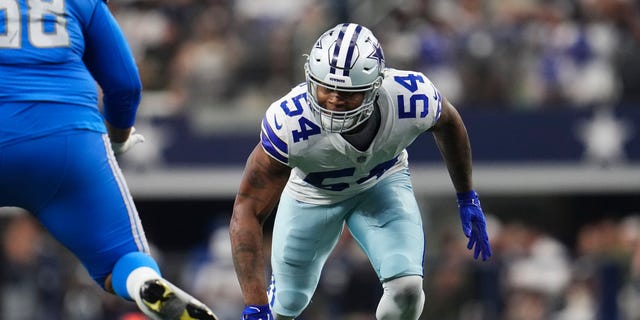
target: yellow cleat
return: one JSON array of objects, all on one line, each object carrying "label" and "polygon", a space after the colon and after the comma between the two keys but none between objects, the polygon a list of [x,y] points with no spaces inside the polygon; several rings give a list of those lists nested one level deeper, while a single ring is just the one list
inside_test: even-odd
[{"label": "yellow cleat", "polygon": [[218,318],[203,304],[161,278],[145,281],[140,290],[140,297],[143,305],[141,309],[154,320],[218,320]]}]

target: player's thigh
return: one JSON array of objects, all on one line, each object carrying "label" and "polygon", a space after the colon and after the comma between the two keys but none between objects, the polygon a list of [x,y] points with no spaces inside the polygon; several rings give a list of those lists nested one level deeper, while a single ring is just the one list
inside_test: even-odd
[{"label": "player's thigh", "polygon": [[387,178],[365,193],[361,195],[359,208],[347,220],[348,226],[355,239],[367,255],[380,279],[385,280],[406,275],[423,275],[424,239],[424,234],[420,211],[411,184],[408,172],[399,172]]},{"label": "player's thigh", "polygon": [[33,212],[39,209],[53,196],[61,182],[66,164],[65,150],[66,146],[66,137],[58,135],[22,141],[0,147],[0,206],[11,206],[24,208],[28,211]]},{"label": "player's thigh", "polygon": [[138,251],[148,252],[148,246],[139,217],[123,176],[111,151],[107,136],[98,133],[83,131],[67,136],[67,161],[64,177],[55,195],[48,204],[35,214],[52,235],[73,252],[82,262],[94,278],[101,279],[111,272],[111,268],[120,257],[129,252]]},{"label": "player's thigh", "polygon": [[310,298],[318,283],[320,272],[330,253],[336,244],[342,231],[344,220],[344,210],[338,206],[317,206],[299,202],[284,194],[282,195],[276,215],[273,233],[271,259],[273,274],[278,294],[289,291],[297,291]]}]

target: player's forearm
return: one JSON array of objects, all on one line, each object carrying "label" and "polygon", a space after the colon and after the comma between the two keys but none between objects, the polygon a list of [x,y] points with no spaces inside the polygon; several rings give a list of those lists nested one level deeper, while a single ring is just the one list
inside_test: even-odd
[{"label": "player's forearm", "polygon": [[268,303],[266,291],[265,270],[265,258],[263,250],[263,225],[273,210],[286,183],[290,169],[286,167],[277,165],[262,149],[258,144],[248,159],[236,198],[230,225],[230,232],[234,265],[246,305],[264,305]]},{"label": "player's forearm", "polygon": [[454,121],[444,126],[434,133],[435,140],[445,162],[453,184],[457,192],[465,192],[472,189],[472,160],[470,143],[466,129],[461,120]]},{"label": "player's forearm", "polygon": [[110,140],[113,142],[121,143],[127,140],[129,137],[131,133],[132,128],[131,127],[123,129],[117,128],[113,126],[109,123],[105,122]]},{"label": "player's forearm", "polygon": [[268,303],[266,292],[265,267],[263,247],[263,238],[262,225],[256,220],[238,218],[242,215],[234,213],[231,220],[230,231],[233,261],[237,277],[240,284],[244,299],[245,304],[264,305]]}]

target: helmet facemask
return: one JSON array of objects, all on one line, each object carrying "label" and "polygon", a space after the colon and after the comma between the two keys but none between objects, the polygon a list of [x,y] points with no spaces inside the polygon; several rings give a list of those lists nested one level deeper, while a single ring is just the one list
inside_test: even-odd
[{"label": "helmet facemask", "polygon": [[[338,133],[347,132],[357,127],[361,124],[367,121],[373,112],[374,104],[378,94],[378,90],[382,81],[382,77],[369,87],[364,89],[360,88],[345,88],[327,85],[314,78],[307,70],[306,72],[307,88],[310,105],[321,125],[323,130],[333,133]],[[354,109],[346,111],[338,111],[330,110],[319,104],[317,95],[318,85],[333,90],[348,92],[361,92],[365,95],[362,104]],[[307,64],[304,69],[308,69]]]},{"label": "helmet facemask", "polygon": [[[341,24],[326,32],[320,37],[309,55],[304,67],[307,87],[309,103],[324,131],[335,133],[347,132],[366,122],[373,112],[374,104],[383,79],[384,59],[382,52],[377,40],[369,30],[356,24]],[[365,95],[362,104],[354,109],[346,111],[338,111],[330,110],[319,104],[317,95],[318,85],[331,90],[346,92],[361,92]]]}]

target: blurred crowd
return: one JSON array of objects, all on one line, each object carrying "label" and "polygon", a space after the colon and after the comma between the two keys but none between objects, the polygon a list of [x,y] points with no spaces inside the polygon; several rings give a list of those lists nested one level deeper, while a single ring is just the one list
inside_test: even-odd
[{"label": "blurred crowd", "polygon": [[[492,214],[488,214],[488,224],[494,256],[485,262],[475,261],[466,246],[466,241],[455,219],[426,224],[428,238],[425,268],[425,290],[427,298],[421,319],[458,320],[640,320],[640,213],[632,211],[614,218],[602,217],[581,225],[572,240],[562,241],[547,231],[520,220],[502,221]],[[33,218],[16,209],[4,209],[0,217],[2,248],[0,255],[0,318],[16,320],[56,319],[75,320],[146,320],[131,304],[103,292],[95,285],[75,259],[49,236]],[[222,320],[237,319],[243,307],[241,292],[234,273],[226,224],[220,223],[211,230],[210,238],[204,244],[167,252],[154,247],[152,253],[163,267],[166,277],[191,292],[214,310]],[[317,292],[301,319],[369,320],[375,318],[375,310],[382,290],[367,259],[346,230],[326,266]],[[437,215],[456,217],[454,207],[452,212],[442,212]],[[269,240],[265,245],[265,253],[269,253]]]},{"label": "blurred crowd", "polygon": [[634,0],[373,0],[366,1],[258,0],[114,0],[109,2],[130,43],[140,68],[145,89],[145,112],[157,114],[185,114],[203,118],[210,111],[223,110],[241,118],[253,113],[260,117],[268,105],[304,79],[303,70],[304,56],[322,32],[340,22],[357,22],[370,27],[382,42],[388,66],[424,72],[454,104],[461,108],[491,108],[509,111],[561,108],[585,108],[635,105],[640,101],[640,5]]}]

